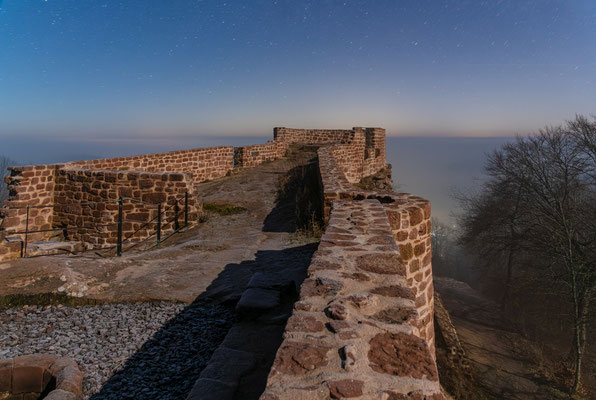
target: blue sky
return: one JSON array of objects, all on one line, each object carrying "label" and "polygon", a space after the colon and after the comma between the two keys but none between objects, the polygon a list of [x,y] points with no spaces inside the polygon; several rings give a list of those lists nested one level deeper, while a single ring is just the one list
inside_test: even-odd
[{"label": "blue sky", "polygon": [[0,136],[71,136],[80,138],[165,137],[187,137],[197,135],[270,135],[272,126],[321,127],[384,126],[393,135],[511,136],[572,118],[575,113],[596,114],[596,0],[479,1],[475,0],[337,1],[325,0],[313,1],[81,0],[0,0]]}]

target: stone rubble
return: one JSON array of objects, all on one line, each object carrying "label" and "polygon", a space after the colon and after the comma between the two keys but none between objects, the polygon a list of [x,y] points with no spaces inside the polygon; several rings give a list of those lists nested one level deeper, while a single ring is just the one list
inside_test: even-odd
[{"label": "stone rubble", "polygon": [[45,353],[70,357],[78,363],[84,375],[83,396],[96,400],[103,399],[173,399],[184,398],[229,328],[233,314],[231,309],[199,302],[188,305],[177,303],[160,302],[156,303],[105,304],[94,306],[72,307],[58,306],[11,308],[0,311],[0,360],[33,353]]}]

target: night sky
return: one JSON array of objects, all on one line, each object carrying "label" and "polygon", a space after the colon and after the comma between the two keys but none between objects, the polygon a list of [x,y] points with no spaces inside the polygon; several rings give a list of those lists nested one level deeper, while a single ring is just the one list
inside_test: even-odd
[{"label": "night sky", "polygon": [[68,135],[88,137],[223,135],[270,135],[272,126],[319,127],[384,126],[392,135],[512,136],[572,118],[577,113],[596,114],[596,0],[479,1],[475,0],[448,1],[430,0],[394,1],[307,1],[73,0],[0,0],[0,135]]}]

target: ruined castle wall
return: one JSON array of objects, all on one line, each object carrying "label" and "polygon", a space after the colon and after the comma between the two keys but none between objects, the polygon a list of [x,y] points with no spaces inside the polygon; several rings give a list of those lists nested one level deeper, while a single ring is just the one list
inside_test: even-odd
[{"label": "ruined castle wall", "polygon": [[421,337],[427,340],[434,356],[435,352],[434,316],[434,292],[432,271],[431,226],[430,218],[431,214],[430,202],[419,197],[406,194],[399,194],[390,196],[395,202],[383,204],[389,219],[393,236],[400,249],[400,253],[406,269],[405,277],[408,285],[412,290],[415,296],[415,305],[420,316],[421,332]]},{"label": "ruined castle wall", "polygon": [[[137,232],[143,222],[148,222],[157,218],[157,203],[164,203],[163,207],[174,204],[175,199],[179,199],[179,222],[182,227],[184,223],[184,193],[189,192],[189,223],[195,223],[198,218],[196,199],[191,173],[171,173],[163,172],[155,173],[132,171],[127,172],[92,170],[76,168],[66,168],[58,171],[55,188],[54,226],[72,226],[83,227],[69,231],[69,240],[81,240],[95,249],[114,245],[117,241],[118,197],[126,198],[123,202],[123,239],[135,233],[131,240],[143,240],[155,232],[156,224],[151,224]],[[164,236],[173,231],[174,208],[170,208],[163,217],[162,231]],[[143,201],[136,202],[129,199]]]},{"label": "ruined castle wall", "polygon": [[156,172],[188,172],[192,174],[194,182],[199,182],[224,177],[234,166],[234,150],[233,146],[215,147],[189,150],[175,151],[163,153],[104,159],[78,161],[67,163],[67,167],[101,170],[135,171]]},{"label": "ruined castle wall", "polygon": [[288,143],[283,141],[273,140],[274,141],[269,141],[264,144],[252,145],[240,147],[236,147],[234,150],[234,165],[237,167],[251,167],[259,165],[265,162],[274,160],[283,157],[287,151]]},{"label": "ruined castle wall", "polygon": [[[155,173],[132,171],[123,172],[70,167],[71,165],[52,164],[20,167],[11,167],[9,175],[5,179],[10,191],[9,198],[0,210],[4,217],[0,222],[0,261],[20,257],[25,235],[14,232],[47,230],[68,227],[66,238],[70,240],[82,241],[92,247],[103,247],[116,242],[116,226],[104,226],[116,221],[118,208],[116,203],[110,204],[95,204],[95,202],[116,201],[120,195],[150,203],[167,202],[173,204],[173,197],[183,197],[185,192],[189,192],[189,224],[194,225],[197,221],[201,210],[196,201],[192,174],[188,173],[161,172]],[[157,215],[157,207],[128,200],[124,204],[125,218],[140,221],[149,221]],[[50,240],[54,237],[63,237],[62,231],[30,233],[26,236],[29,242]],[[141,240],[156,231],[152,224],[133,235],[135,240]],[[124,238],[140,228],[141,223],[127,222],[123,226]],[[179,202],[180,220],[183,225],[184,200]],[[172,229],[173,225],[165,223],[162,228],[164,236]],[[172,208],[164,218],[172,219],[174,211]],[[27,223],[27,206],[29,206],[29,218]],[[113,158],[105,163],[112,163]]]},{"label": "ruined castle wall", "polygon": [[364,177],[373,175],[386,166],[386,133],[384,128],[365,128],[366,146],[363,164],[362,176]]},{"label": "ruined castle wall", "polygon": [[[4,179],[9,191],[9,197],[0,210],[0,261],[21,257],[24,235],[15,235],[14,232],[26,231],[27,223],[27,206],[30,206],[28,230],[42,230],[51,229],[53,225],[53,208],[54,178],[59,165],[37,165],[33,166],[9,167],[9,173]],[[51,232],[34,233],[28,236],[28,241],[46,240],[52,236]]]},{"label": "ruined castle wall", "polygon": [[282,141],[290,143],[295,143],[313,145],[318,145],[344,143],[348,143],[352,138],[354,134],[354,130],[336,130],[314,129],[299,129],[280,127],[276,127],[274,130],[274,140],[278,141]]},{"label": "ruined castle wall", "polygon": [[364,147],[357,128],[352,142],[321,147],[318,151],[319,165],[323,194],[326,229],[308,271],[308,277],[301,287],[300,298],[287,325],[284,340],[276,356],[262,400],[318,399],[359,397],[369,398],[442,400],[435,361],[433,284],[432,279],[430,221],[430,203],[426,200],[406,193],[388,194],[358,190],[351,185],[361,177],[375,173],[385,166],[385,130],[370,127],[366,132]]},{"label": "ruined castle wall", "polygon": [[359,182],[363,176],[363,168],[365,153],[365,137],[363,132],[357,131],[354,136],[352,141],[348,144],[344,144],[332,146],[331,150],[335,161],[341,168],[348,182],[353,183]]},{"label": "ruined castle wall", "polygon": [[266,390],[260,400],[352,398],[423,399],[444,400],[439,383],[433,348],[428,345],[416,302],[416,295],[407,279],[408,262],[403,259],[402,248],[395,242],[392,226],[384,205],[376,199],[357,201],[336,200],[325,233],[308,269],[308,276],[301,286],[300,297],[286,326],[284,337],[269,375]]},{"label": "ruined castle wall", "polygon": [[[189,222],[194,223],[197,219],[196,201],[192,183],[218,178],[226,175],[233,167],[234,150],[232,146],[218,147],[125,157],[78,161],[61,164],[27,166],[10,168],[10,173],[5,179],[10,191],[9,198],[0,209],[2,237],[0,243],[0,261],[20,256],[20,249],[16,251],[17,246],[7,242],[7,236],[24,242],[24,235],[11,233],[25,231],[28,211],[23,207],[30,206],[28,231],[47,230],[67,225],[71,227],[106,223],[112,216],[104,218],[94,217],[100,210],[72,206],[73,202],[113,200],[117,193],[133,193],[128,197],[140,199],[151,192],[165,195],[170,202],[174,189],[182,196],[186,190],[190,193],[189,201],[194,209]],[[112,243],[115,239],[112,229],[106,227],[99,231],[88,228],[79,231],[69,230],[69,239],[82,240],[94,246]],[[48,240],[60,232],[29,233],[28,238],[29,242]],[[125,206],[134,214],[145,216],[150,207],[137,204]],[[139,225],[126,223],[125,230],[134,229]],[[143,230],[135,236],[141,238],[150,232]],[[182,173],[190,174],[179,181],[175,181]],[[113,171],[131,171],[127,174],[118,174]],[[55,203],[55,207],[38,207]],[[106,181],[114,176],[118,178],[114,181]],[[103,197],[109,192],[109,198]],[[155,181],[151,186],[148,181]],[[106,210],[101,210],[106,215]]]},{"label": "ruined castle wall", "polygon": [[[1,227],[3,231],[14,232],[24,231],[26,227],[27,215],[26,206],[30,206],[29,215],[29,230],[43,230],[52,228],[53,220],[53,211],[51,207],[39,207],[53,204],[54,183],[56,172],[61,165],[50,164],[52,165],[35,165],[9,168],[9,174],[4,178],[9,190],[9,197],[4,204],[4,208],[0,209],[4,216]],[[48,233],[38,233],[30,235],[29,240],[45,240],[52,234]]]},{"label": "ruined castle wall", "polygon": [[402,257],[406,265],[406,278],[409,286],[416,295],[416,304],[423,326],[423,336],[434,350],[433,293],[431,257],[430,202],[422,198],[405,193],[397,194],[380,194],[375,192],[356,190],[351,186],[342,169],[338,166],[333,147],[325,147],[318,150],[319,165],[323,189],[324,219],[328,220],[335,201],[340,200],[352,200],[377,199],[382,203],[389,218],[393,235],[402,253]]},{"label": "ruined castle wall", "polygon": [[[283,342],[277,353],[262,400],[350,398],[423,399],[442,400],[435,361],[430,223],[430,203],[425,199],[407,194],[384,194],[356,189],[353,183],[382,169],[386,163],[385,130],[378,128],[354,128],[350,130],[318,130],[275,128],[273,140],[261,145],[238,147],[222,147],[119,158],[73,162],[63,165],[44,165],[13,168],[8,179],[10,197],[1,212],[5,214],[0,231],[0,260],[17,257],[21,244],[5,240],[8,232],[23,229],[27,211],[16,207],[50,205],[47,209],[30,208],[30,230],[69,226],[84,227],[68,233],[68,239],[82,241],[97,249],[116,244],[117,231],[118,197],[125,197],[123,233],[125,238],[157,215],[156,203],[173,204],[174,199],[189,195],[189,223],[197,222],[200,211],[194,191],[194,182],[222,177],[234,167],[254,166],[284,156],[290,143],[321,146],[318,151],[319,168],[327,227],[300,291],[300,297],[287,324]],[[172,233],[174,211],[172,207],[164,217],[163,234]],[[138,231],[133,240],[142,240],[155,232],[155,224]],[[178,217],[182,227],[184,218],[181,213]],[[48,238],[43,233],[37,240]]]}]

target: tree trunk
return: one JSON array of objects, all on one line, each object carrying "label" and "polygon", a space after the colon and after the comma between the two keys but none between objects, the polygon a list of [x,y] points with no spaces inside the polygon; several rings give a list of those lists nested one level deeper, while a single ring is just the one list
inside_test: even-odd
[{"label": "tree trunk", "polygon": [[509,297],[511,283],[514,255],[517,244],[515,240],[516,236],[515,231],[515,224],[516,220],[519,210],[521,198],[522,191],[522,187],[520,185],[518,189],[516,201],[513,212],[511,213],[509,223],[509,238],[510,242],[508,247],[507,266],[507,273],[504,291],[501,301],[501,311],[505,311],[506,303]]},{"label": "tree trunk", "polygon": [[501,311],[505,311],[506,304],[509,297],[511,282],[513,263],[513,255],[514,251],[510,245],[507,260],[507,272],[505,286],[502,297],[501,302]]},{"label": "tree trunk", "polygon": [[587,325],[589,309],[589,300],[586,299],[585,303],[576,309],[578,312],[574,327],[574,338],[575,364],[573,394],[578,393],[581,385],[581,376],[582,360],[584,355],[584,351],[587,339]]}]

